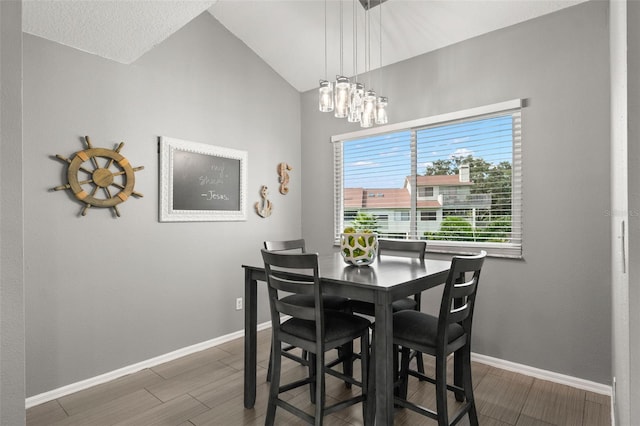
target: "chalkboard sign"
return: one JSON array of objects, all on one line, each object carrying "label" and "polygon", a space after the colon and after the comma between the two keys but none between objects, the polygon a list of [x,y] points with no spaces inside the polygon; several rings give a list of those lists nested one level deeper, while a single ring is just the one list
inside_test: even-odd
[{"label": "chalkboard sign", "polygon": [[161,180],[160,221],[199,221],[246,220],[246,174],[247,152],[166,137],[160,137],[160,174]]}]

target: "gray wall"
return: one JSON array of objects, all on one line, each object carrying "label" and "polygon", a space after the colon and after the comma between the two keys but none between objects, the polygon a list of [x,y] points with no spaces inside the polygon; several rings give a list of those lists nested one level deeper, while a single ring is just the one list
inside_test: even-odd
[{"label": "gray wall", "polygon": [[640,162],[640,81],[640,28],[640,2],[628,0],[627,5],[628,76],[628,153],[630,166],[628,170],[629,200],[629,308],[629,360],[630,375],[629,379],[630,400],[628,419],[640,419],[640,407],[637,403],[640,399],[640,363],[636,360],[640,359],[640,303],[640,170],[638,166]]},{"label": "gray wall", "polygon": [[0,300],[0,425],[19,425],[25,422],[24,400],[25,396],[25,346],[24,323],[23,224],[22,115],[22,5],[20,1],[1,1],[0,6],[0,196]]},{"label": "gray wall", "polygon": [[[27,396],[31,396],[239,330],[243,327],[243,311],[235,311],[235,298],[243,296],[243,263],[260,261],[258,249],[264,239],[289,238],[301,236],[300,95],[208,13],[203,14],[131,65],[119,64],[29,35],[24,36],[25,263]],[[157,137],[162,135],[248,151],[248,220],[240,222],[158,223],[158,168]],[[50,191],[52,187],[66,182],[64,163],[51,157],[56,153],[69,157],[84,147],[80,139],[89,134],[95,147],[113,148],[120,140],[126,143],[121,153],[142,170],[136,173],[136,188],[145,198],[132,198],[119,206],[122,217],[115,219],[108,209],[91,208],[86,217],[78,217],[81,207],[67,191]],[[275,212],[265,220],[252,211],[262,184],[268,185]],[[278,194],[276,165],[284,160],[293,166],[289,195]],[[261,321],[267,321],[266,305],[261,305]]]},{"label": "gray wall", "polygon": [[[383,71],[384,94],[389,97],[390,122],[399,122],[516,98],[525,98],[528,105],[523,111],[524,235],[524,260],[490,259],[485,265],[475,318],[473,350],[478,353],[604,384],[611,383],[611,318],[609,188],[610,183],[609,122],[608,8],[606,2],[590,2],[473,39],[387,67]],[[310,247],[330,249],[333,240],[332,149],[329,139],[331,135],[357,130],[355,126],[317,111],[316,91],[302,94],[303,235]]]}]

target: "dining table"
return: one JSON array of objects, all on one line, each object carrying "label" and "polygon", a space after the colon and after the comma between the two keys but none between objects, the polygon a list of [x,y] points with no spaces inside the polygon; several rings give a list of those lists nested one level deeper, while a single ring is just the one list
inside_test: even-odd
[{"label": "dining table", "polygon": [[[336,253],[318,256],[319,271],[323,294],[340,296],[373,303],[375,307],[374,347],[375,361],[375,424],[380,425],[392,425],[394,413],[393,329],[393,321],[392,302],[416,294],[445,283],[451,264],[451,260],[421,259],[388,256],[376,259],[372,264],[365,266],[358,266],[346,264],[340,253]],[[244,402],[245,408],[252,408],[255,403],[256,394],[257,332],[257,294],[258,282],[266,282],[264,265],[250,264],[243,264],[245,279]]]}]

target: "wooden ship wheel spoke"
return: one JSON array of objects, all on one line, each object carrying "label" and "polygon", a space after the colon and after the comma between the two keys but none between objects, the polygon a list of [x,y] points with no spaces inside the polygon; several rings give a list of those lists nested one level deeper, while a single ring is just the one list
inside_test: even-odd
[{"label": "wooden ship wheel spoke", "polygon": [[[81,213],[84,217],[91,206],[112,208],[118,218],[120,215],[117,205],[125,201],[132,195],[136,197],[144,196],[134,190],[135,180],[134,172],[141,170],[145,167],[132,167],[126,158],[119,153],[125,144],[121,142],[115,150],[93,147],[88,136],[84,138],[88,149],[77,152],[71,160],[60,155],[55,156],[68,164],[67,177],[69,183],[53,188],[55,190],[71,190],[76,198],[85,205]],[[80,171],[86,175],[79,179]],[[112,195],[111,187],[115,188]]]}]

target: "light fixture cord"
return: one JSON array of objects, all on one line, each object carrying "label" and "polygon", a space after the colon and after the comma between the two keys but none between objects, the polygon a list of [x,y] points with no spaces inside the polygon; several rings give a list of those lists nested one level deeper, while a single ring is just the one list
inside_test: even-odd
[{"label": "light fixture cord", "polygon": [[379,57],[380,61],[379,76],[379,92],[377,93],[381,93],[382,89],[382,0],[381,0],[379,6],[380,10],[379,11],[380,16],[379,21],[379,32],[380,44],[379,49],[380,47]]},{"label": "light fixture cord", "polygon": [[327,75],[327,43],[327,0],[325,0],[324,3],[324,56],[325,80],[328,80]]},{"label": "light fixture cord", "polygon": [[355,82],[357,83],[358,72],[357,59],[357,15],[356,0],[352,0],[353,16],[353,23],[352,27],[353,37],[353,54],[354,74]]},{"label": "light fixture cord", "polygon": [[367,39],[367,57],[366,59],[367,63],[367,67],[369,86],[370,91],[372,87],[371,84],[371,27],[370,23],[371,17],[371,0],[367,0],[368,7],[367,12],[366,31],[365,31]]},{"label": "light fixture cord", "polygon": [[340,75],[344,77],[343,68],[343,16],[343,0],[340,0],[340,53]]}]

